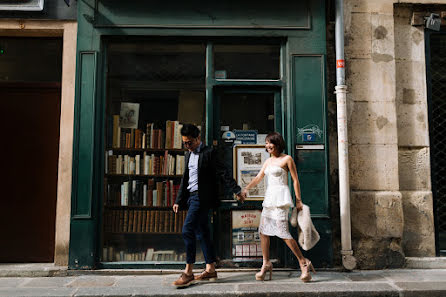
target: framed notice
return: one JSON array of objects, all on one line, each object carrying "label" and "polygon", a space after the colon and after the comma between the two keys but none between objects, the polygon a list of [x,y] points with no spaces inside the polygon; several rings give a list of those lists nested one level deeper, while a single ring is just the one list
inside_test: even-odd
[{"label": "framed notice", "polygon": [[234,210],[232,213],[232,252],[233,260],[246,260],[253,258],[262,257],[262,253],[258,228],[260,222],[261,210]]},{"label": "framed notice", "polygon": [[[269,153],[265,151],[264,145],[235,145],[233,149],[233,158],[234,178],[241,187],[243,188],[251,182],[257,175],[261,169],[264,162],[270,157]],[[250,189],[248,195],[247,200],[263,200],[266,188],[265,179],[261,179],[263,180],[256,186]]]},{"label": "framed notice", "polygon": [[121,103],[120,118],[120,122],[119,126],[122,128],[132,128],[136,129],[138,127],[139,109],[139,104],[137,103],[132,103],[123,102]]},{"label": "framed notice", "polygon": [[44,6],[44,0],[0,0],[0,11],[4,10],[13,11],[42,11]]}]

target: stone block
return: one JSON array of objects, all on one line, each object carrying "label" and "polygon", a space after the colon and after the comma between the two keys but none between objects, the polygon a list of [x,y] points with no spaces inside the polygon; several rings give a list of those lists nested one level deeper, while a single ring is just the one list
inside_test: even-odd
[{"label": "stone block", "polygon": [[424,34],[423,27],[419,27],[411,26],[412,9],[405,7],[397,7],[395,14],[394,22],[395,22],[394,28],[395,42],[395,60],[407,60],[423,62],[425,61],[425,51]]},{"label": "stone block", "polygon": [[406,255],[412,257],[422,257],[435,256],[435,233],[433,213],[433,200],[431,191],[401,191],[402,199],[404,219],[404,229],[402,245]]},{"label": "stone block", "polygon": [[348,89],[348,100],[359,101],[377,101],[381,102],[386,101],[394,101],[396,93],[395,90],[395,65],[394,61],[385,63],[378,63],[374,62],[370,59],[349,59],[346,63],[346,73]]},{"label": "stone block", "polygon": [[409,104],[415,100],[406,97],[406,95],[412,95],[405,90],[413,90],[415,95],[419,94],[421,95],[414,98],[421,102],[426,102],[426,74],[425,62],[423,61],[397,60],[395,64],[396,87],[399,94],[398,103]]},{"label": "stone block", "polygon": [[428,122],[427,105],[422,103],[416,104],[397,104],[397,116],[398,138],[398,146],[418,146],[425,147],[429,146],[429,137]]},{"label": "stone block", "polygon": [[352,237],[352,245],[357,263],[357,269],[372,269],[374,270],[390,268],[399,268],[404,267],[405,256],[401,244],[401,239],[392,238],[380,239],[379,240],[370,238],[358,238]]},{"label": "stone block", "polygon": [[392,15],[373,14],[371,15],[372,33],[372,60],[377,63],[382,63],[389,62],[394,60],[395,53],[394,38],[394,20]]},{"label": "stone block", "polygon": [[344,2],[345,10],[349,12],[362,12],[379,13],[393,15],[393,3],[396,1],[382,0],[376,0],[372,1],[368,0],[348,0]]},{"label": "stone block", "polygon": [[358,269],[378,269],[403,267],[405,258],[401,243],[403,233],[404,223],[401,193],[394,191],[377,192],[371,191],[352,191],[351,196],[351,205],[352,241],[354,254],[358,262]]},{"label": "stone block", "polygon": [[370,21],[371,15],[368,13],[351,13],[351,19],[349,28],[345,31],[345,55],[350,58],[371,58],[371,50],[372,30]]},{"label": "stone block", "polygon": [[398,104],[406,104],[410,105],[420,103],[425,105],[427,101],[427,97],[425,92],[425,88],[417,88],[417,89],[406,86],[399,85],[397,79],[396,96],[396,100]]},{"label": "stone block", "polygon": [[373,190],[371,191],[382,190],[395,191],[399,190],[398,171],[398,147],[395,145],[351,145],[349,151],[350,187],[355,190]]},{"label": "stone block", "polygon": [[351,196],[351,209],[352,235],[357,238],[372,238],[376,240],[387,238],[402,238],[404,224],[403,216],[402,197],[400,192],[396,191],[352,191]]},{"label": "stone block", "polygon": [[400,148],[398,154],[398,159],[399,180],[400,190],[431,190],[431,182],[430,155],[429,153],[430,151],[428,147],[420,149],[404,149]]},{"label": "stone block", "polygon": [[348,121],[349,129],[349,141],[353,144],[397,144],[397,130],[396,119],[395,102],[353,102],[350,107],[352,111],[349,115]]}]

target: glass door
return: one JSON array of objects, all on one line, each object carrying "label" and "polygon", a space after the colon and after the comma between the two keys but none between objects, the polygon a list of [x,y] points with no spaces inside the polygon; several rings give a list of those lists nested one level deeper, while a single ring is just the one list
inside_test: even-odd
[{"label": "glass door", "polygon": [[[215,94],[213,116],[214,120],[213,143],[217,150],[221,160],[242,188],[250,179],[255,176],[265,159],[269,157],[264,148],[265,138],[268,133],[274,131],[282,132],[282,118],[280,89],[259,87],[224,87],[215,89]],[[253,193],[244,204],[236,203],[228,190],[221,186],[221,206],[214,214],[214,237],[221,266],[257,266],[262,260],[259,235],[257,229],[260,218],[263,198],[262,190]],[[272,238],[271,243],[271,257],[276,263],[280,263],[280,249],[277,241]],[[239,162],[235,161],[242,156],[250,163],[250,170],[241,171]]]}]

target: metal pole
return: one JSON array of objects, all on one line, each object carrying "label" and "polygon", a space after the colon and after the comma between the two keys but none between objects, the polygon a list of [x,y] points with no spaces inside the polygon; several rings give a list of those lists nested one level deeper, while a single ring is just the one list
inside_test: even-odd
[{"label": "metal pole", "polygon": [[356,259],[354,258],[351,243],[351,225],[350,202],[349,173],[348,150],[347,115],[347,99],[346,101],[347,88],[345,81],[344,41],[343,0],[336,0],[336,17],[335,30],[336,52],[336,77],[337,85],[335,89],[337,104],[337,120],[338,142],[339,174],[339,188],[341,232],[341,248],[342,260],[343,266],[350,271],[356,267]]}]

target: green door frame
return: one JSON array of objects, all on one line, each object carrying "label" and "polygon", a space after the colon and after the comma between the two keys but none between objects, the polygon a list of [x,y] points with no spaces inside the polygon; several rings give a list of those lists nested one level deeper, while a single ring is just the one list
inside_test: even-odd
[{"label": "green door frame", "polygon": [[[113,23],[114,15],[97,0],[86,0],[78,3],[78,32],[75,98],[75,117],[73,151],[72,200],[69,263],[69,269],[92,269],[98,267],[100,251],[101,221],[102,188],[104,165],[103,155],[104,151],[106,80],[105,48],[103,38],[109,36],[147,36],[196,38],[209,39],[208,37],[239,39],[248,37],[261,39],[270,38],[280,38],[287,41],[281,47],[281,80],[242,81],[220,80],[214,79],[212,65],[206,67],[206,92],[207,132],[206,139],[210,144],[213,128],[213,119],[209,117],[213,109],[214,88],[221,86],[267,86],[281,89],[283,132],[286,137],[289,153],[294,156],[295,132],[295,123],[293,117],[294,109],[290,106],[294,104],[293,84],[298,77],[293,77],[291,69],[293,54],[326,55],[325,28],[325,0],[307,1],[311,21],[306,28],[271,28],[267,29],[257,28],[241,28],[229,27],[213,28],[204,26],[193,28],[188,27],[150,26]],[[206,59],[212,61],[212,43],[209,42],[206,51]],[[126,12],[132,12],[130,4],[115,0],[114,5],[120,5],[127,8]],[[104,20],[108,20],[111,25],[96,25],[96,18],[100,16]],[[127,14],[125,19],[132,21],[132,14]],[[139,11],[134,11],[136,16]]]}]

